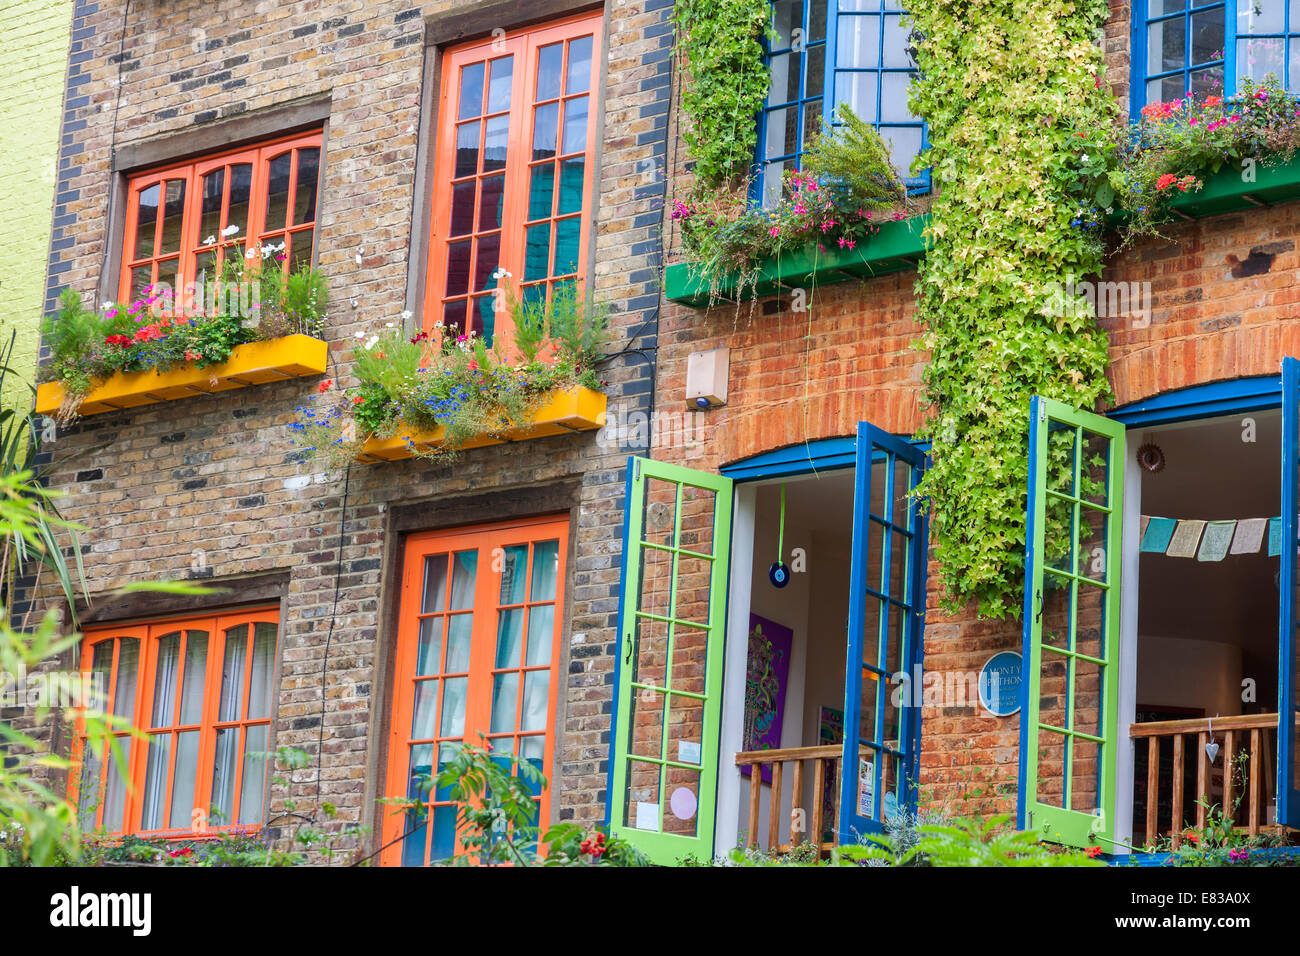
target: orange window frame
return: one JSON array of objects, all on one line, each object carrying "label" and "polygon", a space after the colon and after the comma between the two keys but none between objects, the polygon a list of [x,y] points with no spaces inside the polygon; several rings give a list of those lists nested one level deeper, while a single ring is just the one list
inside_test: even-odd
[{"label": "orange window frame", "polygon": [[[149,738],[168,734],[166,789],[161,799],[164,826],[143,827],[144,802],[151,740],[133,737],[128,729],[111,731],[124,751],[127,771],[120,827],[105,827],[109,835],[169,836],[214,834],[235,829],[246,831],[259,828],[262,822],[238,824],[249,729],[265,726],[269,742],[275,708],[274,677],[280,646],[278,607],[232,613],[172,618],[134,625],[88,628],[81,643],[81,671],[85,680],[92,678],[96,647],[112,644],[110,679],[103,689],[102,710],[124,719]],[[79,809],[86,767],[96,767],[98,796],[92,820],[83,821],[88,830],[105,826],[105,804],[110,773],[120,773],[107,747],[95,758],[87,759],[84,720],[77,721],[73,759],[79,771],[69,783],[68,799]],[[229,822],[209,821],[218,731],[233,730],[239,735]],[[176,782],[177,740],[180,733],[198,733],[198,743],[189,826],[170,826]],[[268,706],[265,716],[250,717],[254,642],[258,623],[273,625],[275,636],[268,678]],[[163,639],[180,632],[171,714],[154,719],[159,649]],[[202,689],[202,704],[195,719],[183,720],[186,703],[187,651],[192,631],[207,633]],[[245,640],[238,717],[223,720],[220,713],[226,654],[233,640]],[[138,654],[132,685],[124,688],[120,672],[123,640],[138,640]],[[119,707],[120,695],[129,689],[134,695],[129,706]],[[230,636],[243,625],[248,629],[242,637]],[[270,775],[270,760],[264,762],[264,773]],[[265,799],[259,803],[264,818]]]},{"label": "orange window frame", "polygon": [[[446,49],[442,60],[439,119],[434,162],[434,181],[423,327],[431,335],[454,325],[462,332],[484,333],[483,309],[491,309],[494,335],[510,336],[511,325],[503,290],[533,301],[547,297],[558,281],[581,281],[587,273],[589,226],[594,220],[594,165],[599,68],[601,61],[602,17],[599,11]],[[502,165],[488,167],[488,126],[507,117],[506,156]],[[493,103],[492,65],[509,59],[512,65],[508,106]],[[461,107],[467,73],[482,63],[481,110],[476,114]],[[581,202],[575,208],[564,192],[565,167],[582,162]],[[544,59],[549,66],[558,44],[561,52],[556,91],[541,89],[538,76]],[[545,233],[545,274],[528,273],[530,241],[537,247]],[[586,114],[581,148],[567,148],[566,124]],[[458,167],[458,146],[472,141],[476,156],[473,172]],[[569,245],[576,239],[577,259],[571,264],[558,262],[562,229]],[[467,188],[471,189],[468,226],[457,222],[456,212]],[[492,216],[485,201],[488,180],[503,179],[491,192],[500,212]],[[550,170],[550,204],[536,204],[533,194],[543,199],[547,166]],[[452,267],[453,246],[466,248],[462,269]],[[581,79],[581,62],[589,40],[585,84]],[[549,155],[544,146],[552,127],[555,141]]]},{"label": "orange window frame", "polygon": [[[445,531],[412,534],[405,543],[389,739],[385,797],[412,796],[412,750],[429,744],[434,759],[443,745],[481,744],[480,732],[498,753],[522,754],[525,739],[542,740],[540,767],[548,783],[537,796],[539,824],[544,830],[549,819],[557,705],[569,521],[567,515],[553,515]],[[408,828],[423,835],[423,863],[433,858],[435,810],[454,815],[457,806],[431,787],[425,795],[422,825],[411,827],[408,812],[383,809],[381,864],[401,865],[409,838],[403,838]],[[526,675],[547,673],[546,716],[543,728],[524,728]],[[445,598],[442,609],[423,608],[426,559],[445,556],[450,579],[444,579]],[[522,602],[500,600],[508,550],[526,545]],[[534,599],[534,572],[539,544],[556,542],[553,594]],[[515,662],[499,662],[498,640],[503,611],[512,612],[527,608],[519,617],[521,634]],[[472,605],[456,607],[457,554],[477,554]],[[442,734],[448,682],[464,680],[463,722],[456,732]],[[511,675],[515,673],[513,719],[510,728],[492,729],[494,689],[499,683],[509,689]],[[432,687],[433,736],[413,736],[418,686]],[[451,620],[469,615],[468,661],[451,669]],[[535,608],[549,608],[551,622],[545,662],[537,663],[538,647],[531,632]],[[420,669],[421,636],[431,634],[424,621],[433,621],[440,635],[435,667]],[[457,830],[455,854],[461,853]],[[436,762],[430,775],[436,777]]]},{"label": "orange window frame", "polygon": [[[257,245],[288,240],[281,269],[286,274],[303,260],[297,245],[306,241],[306,262],[311,263],[315,245],[315,230],[320,206],[323,131],[315,130],[129,175],[118,295],[120,302],[132,301],[141,287],[164,281],[176,288],[197,279],[200,257],[219,267],[235,244],[251,240]],[[226,238],[221,232],[229,226],[233,168],[249,166],[249,198],[239,232]],[[283,221],[267,224],[273,163],[290,155],[288,188]],[[299,174],[312,150],[315,154],[316,190],[310,204],[311,217],[293,222]],[[225,168],[217,225],[206,223],[208,234],[204,235],[203,187],[205,176]],[[166,243],[166,196],[170,183],[181,183],[184,190],[179,228],[174,242]],[[159,196],[149,248],[141,249],[141,203],[144,192],[158,186]],[[147,270],[148,278],[141,274],[139,283],[133,281],[138,270]]]}]

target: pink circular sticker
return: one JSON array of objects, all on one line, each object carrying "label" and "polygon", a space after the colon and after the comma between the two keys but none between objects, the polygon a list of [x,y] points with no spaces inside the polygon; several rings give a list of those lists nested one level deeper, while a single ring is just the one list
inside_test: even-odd
[{"label": "pink circular sticker", "polygon": [[675,817],[681,820],[688,820],[695,816],[698,804],[696,795],[690,790],[684,787],[679,787],[670,795],[670,808]]}]

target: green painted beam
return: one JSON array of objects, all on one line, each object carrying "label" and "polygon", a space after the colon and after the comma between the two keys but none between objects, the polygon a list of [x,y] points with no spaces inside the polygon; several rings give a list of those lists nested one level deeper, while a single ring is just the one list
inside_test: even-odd
[{"label": "green painted beam", "polygon": [[[821,285],[915,269],[924,252],[923,232],[929,221],[929,214],[882,223],[879,232],[853,250],[829,249],[822,253],[814,246],[790,252],[764,262],[760,268],[756,287],[744,289],[744,299],[770,295],[783,288],[805,288],[814,282]],[[709,282],[695,271],[693,263],[677,263],[666,268],[665,290],[668,300],[697,307],[708,306],[710,297]],[[734,301],[736,297],[736,276],[730,276],[720,284],[717,295],[719,301]]]},{"label": "green painted beam", "polygon": [[1263,206],[1300,198],[1300,158],[1293,158],[1290,162],[1269,166],[1257,163],[1254,170],[1254,181],[1244,181],[1245,171],[1237,164],[1231,164],[1205,178],[1205,184],[1201,190],[1180,196],[1171,203],[1173,210],[1189,218],[1196,218]]}]

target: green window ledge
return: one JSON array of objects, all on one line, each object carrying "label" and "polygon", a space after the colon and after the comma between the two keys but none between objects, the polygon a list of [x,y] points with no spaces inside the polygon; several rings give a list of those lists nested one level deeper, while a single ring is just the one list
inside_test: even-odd
[{"label": "green window ledge", "polygon": [[[764,297],[786,289],[828,284],[915,269],[925,252],[923,233],[929,221],[929,214],[885,224],[861,249],[819,251],[813,248],[794,251],[762,263],[754,288],[746,287],[741,298]],[[1300,155],[1286,163],[1271,166],[1257,165],[1253,182],[1244,181],[1242,168],[1231,165],[1207,177],[1201,191],[1178,197],[1170,204],[1177,218],[1193,219],[1270,205],[1300,198]],[[665,277],[666,299],[695,307],[706,307],[710,299],[709,282],[695,271],[691,262],[668,265]],[[732,275],[719,284],[716,297],[721,301],[736,301],[737,276]]]}]

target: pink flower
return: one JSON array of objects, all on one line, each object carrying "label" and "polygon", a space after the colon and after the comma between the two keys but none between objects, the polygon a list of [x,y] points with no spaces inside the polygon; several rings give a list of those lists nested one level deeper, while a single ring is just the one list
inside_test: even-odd
[{"label": "pink flower", "polygon": [[778,226],[772,226],[769,230],[769,236],[774,237],[779,236],[780,230]]}]

